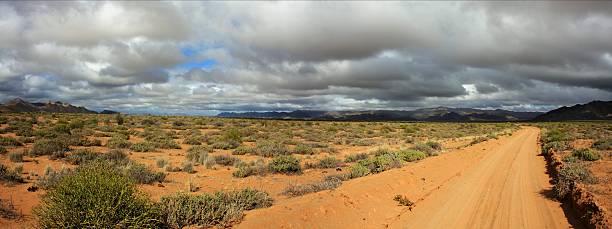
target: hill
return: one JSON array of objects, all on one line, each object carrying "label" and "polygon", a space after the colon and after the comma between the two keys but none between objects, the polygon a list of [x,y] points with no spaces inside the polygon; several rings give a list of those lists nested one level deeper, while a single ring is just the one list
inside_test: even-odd
[{"label": "hill", "polygon": [[579,120],[612,120],[612,101],[593,101],[586,104],[580,104],[569,107],[565,106],[554,110],[552,110],[535,118],[534,121],[556,121]]},{"label": "hill", "polygon": [[32,112],[38,112],[61,113],[88,113],[93,114],[98,113],[84,107],[76,106],[58,101],[54,102],[49,101],[45,103],[31,103],[23,100],[19,98],[16,98],[5,103],[0,105],[0,113],[9,113]]},{"label": "hill", "polygon": [[219,113],[218,117],[251,118],[287,119],[333,120],[360,121],[440,121],[455,122],[478,121],[512,121],[529,120],[541,114],[540,112],[517,112],[498,109],[496,110],[485,110],[465,108],[458,108],[439,107],[435,108],[425,108],[412,111],[392,110],[353,111],[316,111],[298,110],[290,112],[246,112],[242,113],[230,112]]}]

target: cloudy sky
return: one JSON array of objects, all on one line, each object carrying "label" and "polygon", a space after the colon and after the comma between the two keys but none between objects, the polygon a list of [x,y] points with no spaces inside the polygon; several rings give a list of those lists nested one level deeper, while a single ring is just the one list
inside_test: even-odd
[{"label": "cloudy sky", "polygon": [[59,100],[94,109],[111,109],[126,112],[212,114],[225,110],[246,111],[313,109],[337,110],[392,109],[410,109],[440,106],[486,108],[503,108],[513,110],[548,110],[559,106],[598,100],[612,100],[612,3],[600,2],[462,2],[231,2],[54,2],[0,2],[0,101],[18,97],[33,101]]}]

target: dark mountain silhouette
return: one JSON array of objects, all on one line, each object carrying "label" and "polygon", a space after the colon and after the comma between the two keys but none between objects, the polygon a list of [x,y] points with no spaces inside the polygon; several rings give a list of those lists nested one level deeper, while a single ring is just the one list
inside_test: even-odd
[{"label": "dark mountain silhouette", "polygon": [[5,113],[35,112],[63,113],[89,113],[94,114],[98,112],[89,110],[83,107],[76,106],[58,101],[54,102],[50,101],[46,103],[30,103],[19,98],[16,98],[5,103],[0,105],[0,112]]},{"label": "dark mountain silhouette", "polygon": [[299,119],[322,120],[384,121],[439,121],[456,122],[479,121],[514,121],[529,120],[543,113],[540,112],[516,112],[504,110],[485,110],[465,108],[458,108],[439,107],[435,108],[425,108],[412,111],[388,110],[362,111],[314,111],[298,110],[290,112],[247,112],[243,113],[227,112],[220,113],[217,117],[254,118],[281,119]]},{"label": "dark mountain silhouette", "polygon": [[580,104],[569,107],[564,106],[560,108],[550,111],[535,118],[534,121],[555,121],[578,120],[612,120],[612,101],[593,101],[586,104]]}]

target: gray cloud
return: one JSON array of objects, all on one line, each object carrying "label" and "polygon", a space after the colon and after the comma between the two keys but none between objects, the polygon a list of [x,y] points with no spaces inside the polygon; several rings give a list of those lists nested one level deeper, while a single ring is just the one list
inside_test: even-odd
[{"label": "gray cloud", "polygon": [[[29,2],[1,2],[0,10],[0,100],[17,96],[35,100],[58,99],[99,108],[113,108],[126,111],[196,113],[225,110],[356,109],[408,109],[426,106],[457,106],[537,110],[597,99],[612,100],[612,4],[605,2],[351,2]],[[215,60],[213,67],[202,67],[197,64],[207,60]],[[191,49],[190,54],[184,55],[185,48]]]}]

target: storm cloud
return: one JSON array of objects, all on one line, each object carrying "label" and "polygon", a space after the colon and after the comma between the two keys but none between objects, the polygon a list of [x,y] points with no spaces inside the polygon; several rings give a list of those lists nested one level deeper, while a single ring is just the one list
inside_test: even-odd
[{"label": "storm cloud", "polygon": [[562,105],[612,99],[612,3],[605,2],[147,2],[1,2],[0,10],[0,100],[18,97],[37,101],[60,100],[97,109],[113,109],[128,112],[206,114],[229,110],[362,109],[409,109],[438,106],[486,108],[502,108],[514,110],[546,110]]}]

